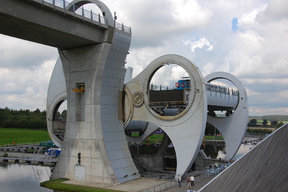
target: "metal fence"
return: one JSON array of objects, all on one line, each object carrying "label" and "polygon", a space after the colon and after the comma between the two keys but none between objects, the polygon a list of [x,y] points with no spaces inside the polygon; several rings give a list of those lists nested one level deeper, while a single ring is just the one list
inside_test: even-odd
[{"label": "metal fence", "polygon": [[[63,9],[63,12],[68,12],[67,7],[70,6],[72,7],[72,15],[73,13],[75,17],[81,18],[86,21],[95,24],[102,26],[105,25],[106,27],[107,23],[105,17],[104,17],[99,13],[95,13],[91,10],[85,10],[83,6],[81,7],[76,7],[76,5],[72,2],[68,2],[64,0],[29,0],[35,2],[42,3],[42,5],[48,4],[54,7],[54,8],[58,8]],[[118,30],[131,34],[131,28],[124,25],[116,22],[115,20],[114,22],[114,27]]]},{"label": "metal fence", "polygon": [[143,190],[137,191],[140,192],[159,192],[164,191],[172,187],[173,187],[177,186],[177,182],[175,181],[169,181],[164,183],[148,188]]}]

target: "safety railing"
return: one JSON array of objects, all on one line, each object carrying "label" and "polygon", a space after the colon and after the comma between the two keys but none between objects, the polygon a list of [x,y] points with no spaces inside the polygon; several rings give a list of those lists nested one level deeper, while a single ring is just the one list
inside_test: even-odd
[{"label": "safety railing", "polygon": [[175,181],[168,181],[166,182],[165,182],[161,184],[145,189],[138,191],[139,192],[161,192],[173,187],[177,186],[177,182]]},{"label": "safety railing", "polygon": [[115,22],[114,21],[115,27],[115,28],[121,31],[131,34],[131,28],[119,23]]},{"label": "safety railing", "polygon": [[239,91],[231,89],[217,85],[213,85],[213,84],[206,83],[205,86],[206,84],[206,89],[207,91],[216,92],[220,93],[234,96],[238,96],[239,95]]},{"label": "safety railing", "polygon": [[[83,7],[77,7],[76,5],[72,4],[72,11],[70,12],[76,17],[81,18],[84,20],[93,24],[96,24],[102,26],[107,26],[107,22],[105,18],[99,13],[94,13],[91,9],[90,11],[83,8],[85,7],[81,6]],[[67,7],[69,5],[71,5],[71,2],[68,2],[64,0],[29,0],[35,2],[42,3],[42,5],[48,4],[53,7],[62,9],[64,13],[67,13],[68,12]],[[131,28],[124,25],[116,22],[115,20],[114,22],[114,27],[118,30],[131,34]]]}]

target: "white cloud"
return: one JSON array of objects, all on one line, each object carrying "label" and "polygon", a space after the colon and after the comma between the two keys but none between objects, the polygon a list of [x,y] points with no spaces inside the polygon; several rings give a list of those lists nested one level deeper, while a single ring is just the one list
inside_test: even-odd
[{"label": "white cloud", "polygon": [[196,41],[192,41],[188,40],[184,41],[184,45],[189,46],[190,46],[191,51],[194,53],[196,48],[201,48],[206,47],[206,51],[207,50],[209,51],[213,49],[213,45],[211,45],[209,41],[206,38],[202,38]]},{"label": "white cloud", "polygon": [[[256,16],[261,12],[268,6],[266,5],[262,5],[264,6],[258,7],[254,9],[249,12],[245,13],[242,13],[240,17],[238,19],[238,26],[242,28],[243,30],[247,26],[253,27],[254,22],[255,23]],[[250,26],[251,24],[252,26]]]},{"label": "white cloud", "polygon": [[48,86],[50,77],[51,77],[53,67],[55,63],[54,59],[49,61],[46,61],[42,64],[40,66],[36,66],[32,69],[17,69],[9,68],[11,69],[4,68],[0,68],[0,79],[2,82],[2,88],[0,94],[0,107],[8,107],[14,109],[30,109],[35,110],[36,108],[45,109]]},{"label": "white cloud", "polygon": [[154,74],[151,80],[151,83],[153,83],[153,85],[162,86],[165,90],[168,85],[168,88],[175,88],[175,84],[176,82],[184,77],[188,77],[188,73],[180,66],[174,64],[170,64],[162,67]]},{"label": "white cloud", "polygon": [[[287,19],[288,17],[288,6],[286,6],[287,2],[286,0],[270,0],[268,3],[267,7],[263,12],[263,13],[259,15],[259,19],[268,20],[278,20],[278,21],[283,19]],[[265,22],[264,20],[263,22]]]},{"label": "white cloud", "polygon": [[212,12],[207,8],[203,7],[199,4],[197,0],[188,0],[190,1],[185,0],[181,0],[175,1],[171,0],[171,1],[173,5],[172,15],[177,23],[178,24],[183,25],[190,28],[190,29],[194,26],[203,26],[208,23],[209,20],[212,15]]},{"label": "white cloud", "polygon": [[57,50],[58,49],[54,48],[27,41],[14,38],[7,36],[1,35],[0,33],[0,45],[1,43],[0,52],[0,67],[13,68],[22,68],[26,69],[31,68],[40,64],[44,61],[52,58],[56,59]]}]

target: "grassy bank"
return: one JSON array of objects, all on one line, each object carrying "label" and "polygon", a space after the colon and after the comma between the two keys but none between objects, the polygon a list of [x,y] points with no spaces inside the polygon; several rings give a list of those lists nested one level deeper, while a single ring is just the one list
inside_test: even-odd
[{"label": "grassy bank", "polygon": [[213,136],[215,135],[211,136],[206,135],[203,137],[207,140],[222,140],[225,139],[221,136]]},{"label": "grassy bank", "polygon": [[120,192],[120,191],[104,189],[88,187],[75,185],[63,183],[63,182],[68,180],[64,179],[58,179],[56,180],[51,180],[40,183],[41,186],[43,187],[52,189],[61,191],[70,192]]},{"label": "grassy bank", "polygon": [[37,143],[37,144],[42,141],[49,141],[50,139],[49,135],[47,130],[42,130],[28,129],[8,128],[0,128],[0,146],[12,145],[25,144],[30,144]]}]

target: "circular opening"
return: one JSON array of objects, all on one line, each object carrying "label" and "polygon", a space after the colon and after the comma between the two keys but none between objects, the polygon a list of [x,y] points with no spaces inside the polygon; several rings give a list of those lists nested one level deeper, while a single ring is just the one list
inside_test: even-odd
[{"label": "circular opening", "polygon": [[82,16],[86,18],[92,19],[94,21],[102,23],[105,23],[105,12],[102,12],[100,8],[94,3],[85,2],[83,5],[79,6],[79,3],[76,7],[75,5],[75,13]]},{"label": "circular opening", "polygon": [[209,115],[216,118],[224,118],[229,116],[233,114],[236,109],[238,105],[239,99],[239,92],[236,86],[230,81],[226,79],[215,79],[206,84],[207,95],[208,109],[208,115]]},{"label": "circular opening", "polygon": [[68,101],[64,100],[60,102],[59,102],[57,106],[55,108],[53,116],[53,127],[52,131],[55,136],[60,140],[63,141],[64,139],[65,130],[66,126],[67,114],[67,102]]},{"label": "circular opening", "polygon": [[184,76],[184,78],[187,77],[189,78],[189,76],[185,69],[178,65],[174,64],[166,64],[157,70],[152,77],[150,83],[150,89],[153,88],[153,90],[175,89],[176,87],[175,85],[178,80],[181,80]]},{"label": "circular opening", "polygon": [[225,152],[225,144],[223,136],[217,128],[211,124],[207,123],[206,126],[205,132],[205,136],[203,140],[201,149],[203,149],[208,158],[209,157],[215,159],[220,159],[218,158],[224,159],[226,155]]},{"label": "circular opening", "polygon": [[[84,11],[84,13],[85,17],[87,14],[87,16],[91,16],[91,11],[93,15],[94,14],[97,14],[95,15],[100,14],[102,17],[102,13],[100,9],[96,4],[92,3],[88,3],[86,4],[85,4],[78,8],[76,11],[77,14],[82,15],[83,13],[82,11]],[[84,10],[81,9],[83,8]]]},{"label": "circular opening", "polygon": [[148,122],[140,121],[130,121],[126,127],[125,128],[125,133],[127,136],[134,137],[136,138],[141,136],[146,130],[148,125]]},{"label": "circular opening", "polygon": [[190,91],[190,78],[186,70],[182,67],[178,65],[174,64],[167,64],[156,70],[150,80],[148,89],[149,107],[159,115],[162,116],[176,116],[184,110],[188,104]]},{"label": "circular opening", "polygon": [[67,102],[68,101],[64,100],[60,102],[59,102],[57,106],[55,108],[53,118],[54,121],[66,121],[67,117]]}]

